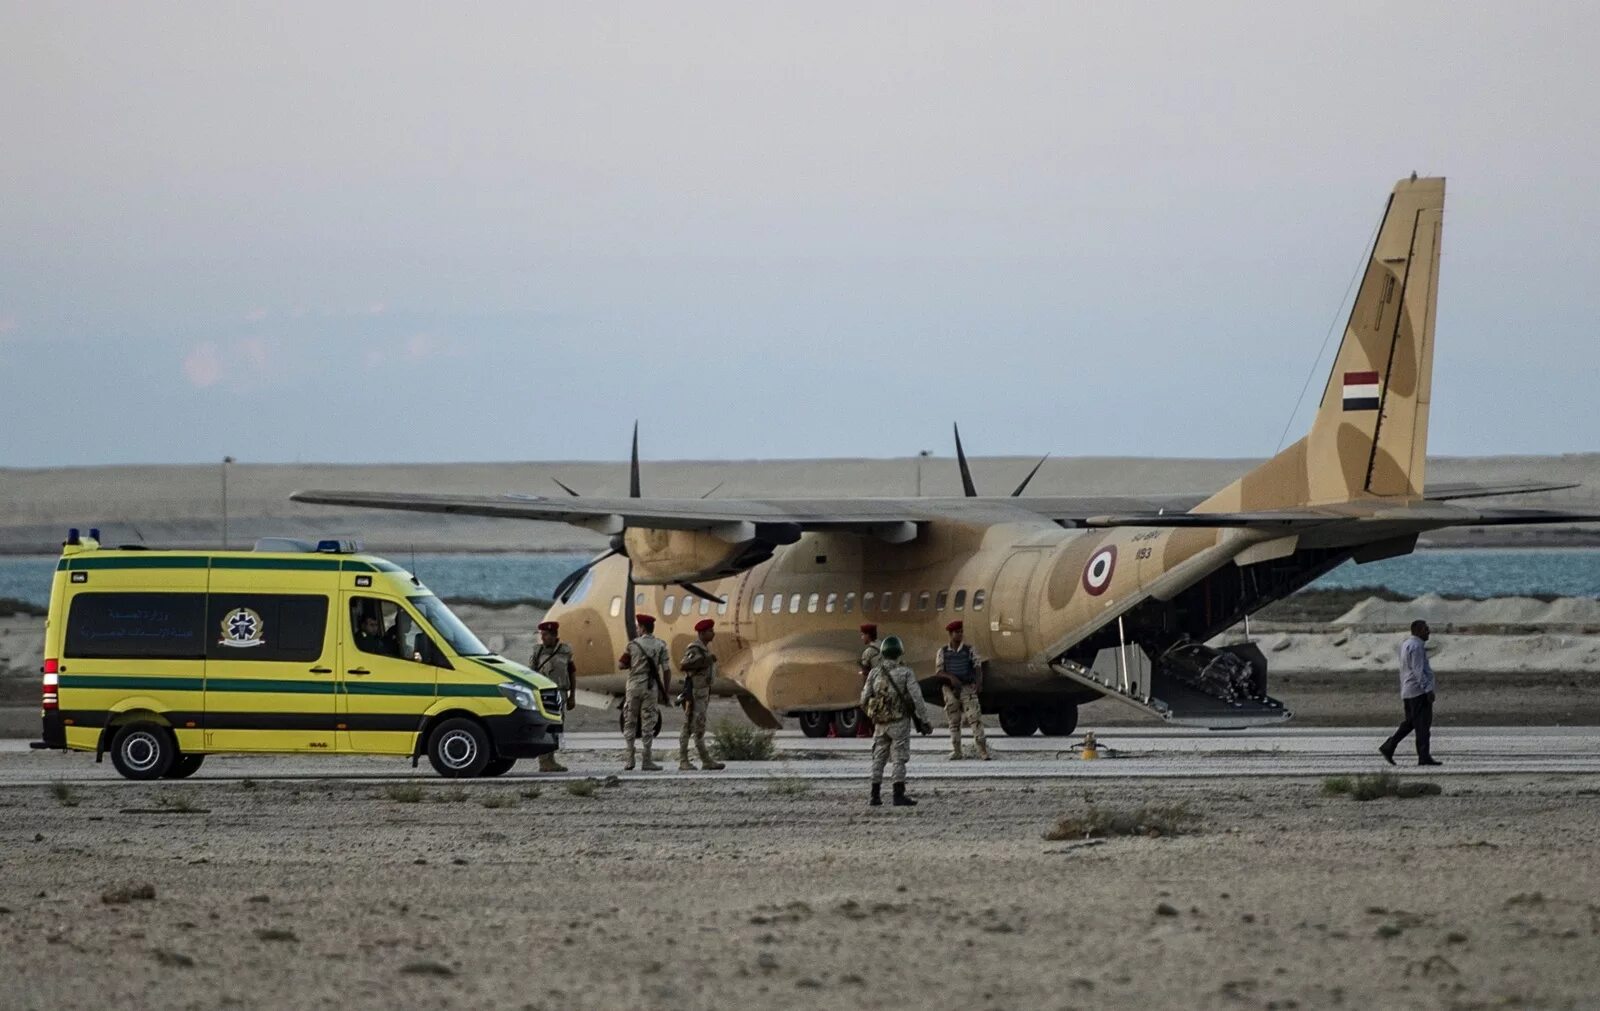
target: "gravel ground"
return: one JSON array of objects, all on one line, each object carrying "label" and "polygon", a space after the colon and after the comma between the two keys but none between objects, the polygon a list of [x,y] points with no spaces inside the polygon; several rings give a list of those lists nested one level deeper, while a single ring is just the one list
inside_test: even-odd
[{"label": "gravel ground", "polygon": [[[1600,987],[1600,777],[1452,777],[1443,796],[1363,802],[1322,795],[1318,780],[1070,784],[1020,781],[924,784],[915,810],[868,809],[860,786],[819,783],[627,783],[580,798],[555,783],[229,783],[141,784],[0,790],[0,983],[6,1007],[622,1007],[1262,1007],[1595,1007]],[[1142,805],[1183,805],[1198,816],[1193,835],[1123,838],[1085,847],[1041,838],[1061,815]]]}]

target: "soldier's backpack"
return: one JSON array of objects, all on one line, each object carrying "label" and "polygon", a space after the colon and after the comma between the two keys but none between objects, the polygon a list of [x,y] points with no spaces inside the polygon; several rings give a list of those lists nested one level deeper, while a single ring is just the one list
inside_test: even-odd
[{"label": "soldier's backpack", "polygon": [[866,715],[876,724],[886,724],[905,718],[908,714],[904,698],[888,672],[888,667],[879,665],[870,675],[866,702],[864,708]]}]

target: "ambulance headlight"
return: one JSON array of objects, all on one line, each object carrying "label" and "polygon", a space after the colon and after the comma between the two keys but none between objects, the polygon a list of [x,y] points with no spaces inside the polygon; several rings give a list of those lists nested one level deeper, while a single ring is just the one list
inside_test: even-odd
[{"label": "ambulance headlight", "polygon": [[527,710],[538,710],[534,691],[527,686],[519,683],[508,682],[498,685],[499,692],[517,708]]}]

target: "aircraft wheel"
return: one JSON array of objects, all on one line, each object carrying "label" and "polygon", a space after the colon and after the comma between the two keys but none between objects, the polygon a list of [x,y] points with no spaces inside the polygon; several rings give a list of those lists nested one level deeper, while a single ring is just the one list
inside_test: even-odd
[{"label": "aircraft wheel", "polygon": [[173,763],[163,778],[170,779],[182,779],[193,775],[201,766],[205,757],[203,754],[181,754]]},{"label": "aircraft wheel", "polygon": [[840,738],[854,738],[863,719],[864,715],[859,708],[853,708],[836,712],[831,716],[836,735]]},{"label": "aircraft wheel", "polygon": [[1068,703],[1055,706],[1040,711],[1039,716],[1040,729],[1045,736],[1054,737],[1070,736],[1076,728],[1078,720],[1078,710],[1076,705]]},{"label": "aircraft wheel", "polygon": [[823,712],[803,712],[798,715],[799,725],[803,735],[809,738],[821,738],[826,736],[832,720],[831,714]]},{"label": "aircraft wheel", "polygon": [[493,777],[502,775],[509,771],[515,764],[517,760],[513,758],[495,758],[485,766],[482,775],[486,777]]},{"label": "aircraft wheel", "polygon": [[1023,706],[1014,706],[1001,709],[999,713],[999,722],[1006,735],[1016,737],[1031,736],[1038,728],[1038,720],[1033,710]]}]

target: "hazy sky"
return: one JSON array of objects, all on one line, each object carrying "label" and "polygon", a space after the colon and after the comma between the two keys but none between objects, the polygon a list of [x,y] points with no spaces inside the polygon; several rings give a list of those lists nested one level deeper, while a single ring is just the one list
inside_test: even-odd
[{"label": "hazy sky", "polygon": [[1600,72],[1600,6],[1588,4],[805,3],[503,4],[51,4],[0,0],[0,466],[193,461],[622,458],[635,416],[647,459],[946,454],[952,418],[976,454],[1264,455],[1272,453],[1395,179],[1414,171],[1449,176],[1430,450],[1443,455],[1600,450]]}]

